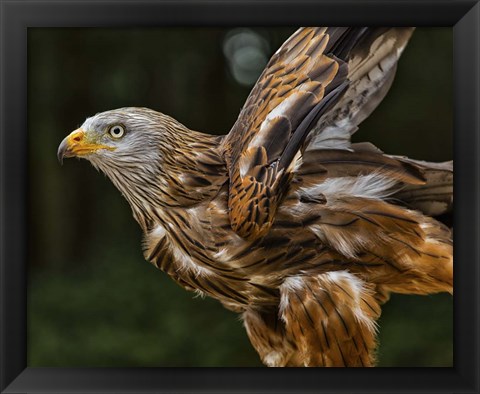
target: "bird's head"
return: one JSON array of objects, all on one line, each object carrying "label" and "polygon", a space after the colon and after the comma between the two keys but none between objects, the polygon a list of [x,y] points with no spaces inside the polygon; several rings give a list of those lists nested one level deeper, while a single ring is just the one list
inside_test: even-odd
[{"label": "bird's head", "polygon": [[94,166],[109,174],[110,166],[115,167],[121,165],[133,166],[137,164],[144,165],[151,161],[158,161],[162,148],[171,143],[169,129],[175,121],[165,115],[149,109],[132,107],[113,110],[100,113],[87,119],[82,126],[71,133],[61,142],[57,153],[58,159],[62,163],[64,158],[75,157],[88,159]]}]

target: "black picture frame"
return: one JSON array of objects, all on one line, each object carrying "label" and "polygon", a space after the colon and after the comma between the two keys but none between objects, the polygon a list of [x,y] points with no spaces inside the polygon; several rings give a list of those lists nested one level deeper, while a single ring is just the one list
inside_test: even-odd
[{"label": "black picture frame", "polygon": [[[477,1],[466,0],[322,1],[214,1],[96,1],[0,0],[1,50],[1,140],[1,228],[1,337],[0,388],[2,393],[98,392],[132,393],[214,393],[298,393],[302,392],[397,393],[479,393],[479,246],[479,219],[480,37],[480,6]],[[454,157],[455,161],[455,210],[454,214],[455,276],[455,339],[453,368],[302,369],[233,368],[224,369],[208,368],[28,368],[26,364],[27,347],[26,338],[26,270],[27,120],[27,28],[32,27],[225,26],[361,25],[400,26],[453,26],[454,35],[455,131]]]}]

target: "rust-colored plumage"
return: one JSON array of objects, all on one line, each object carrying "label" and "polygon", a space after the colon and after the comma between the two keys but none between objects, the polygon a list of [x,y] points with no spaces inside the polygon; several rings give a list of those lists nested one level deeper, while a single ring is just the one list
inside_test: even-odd
[{"label": "rust-colored plumage", "polygon": [[271,366],[374,366],[377,325],[380,308],[392,292],[415,294],[453,292],[452,238],[450,229],[431,217],[451,210],[453,202],[453,163],[430,163],[385,154],[369,143],[351,144],[350,137],[385,96],[393,80],[398,60],[413,31],[409,28],[302,28],[292,35],[274,55],[257,82],[230,133],[221,138],[192,131],[166,115],[143,108],[124,108],[97,114],[64,140],[59,149],[59,157],[82,156],[108,175],[129,202],[135,217],[145,234],[144,249],[146,259],[165,272],[186,289],[216,298],[226,307],[242,315],[249,338],[265,364]]}]

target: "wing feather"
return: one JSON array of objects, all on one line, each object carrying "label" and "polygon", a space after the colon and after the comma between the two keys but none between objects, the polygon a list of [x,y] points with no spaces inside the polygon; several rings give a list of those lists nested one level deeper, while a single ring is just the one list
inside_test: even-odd
[{"label": "wing feather", "polygon": [[306,141],[307,149],[338,148],[343,149],[348,148],[351,135],[357,131],[358,125],[371,114],[384,98],[391,86],[395,75],[397,63],[413,32],[414,28],[384,28],[367,32],[362,44],[354,48],[348,62],[349,73],[347,78],[351,81],[347,91],[328,115],[321,119],[314,128]]}]

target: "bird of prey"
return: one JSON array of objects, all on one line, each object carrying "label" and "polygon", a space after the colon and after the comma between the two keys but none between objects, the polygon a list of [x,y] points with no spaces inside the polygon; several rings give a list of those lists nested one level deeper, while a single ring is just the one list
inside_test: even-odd
[{"label": "bird of prey", "polygon": [[308,27],[297,30],[274,54],[253,88],[232,129],[223,137],[193,131],[170,117],[150,109],[133,107],[110,110],[91,117],[62,141],[58,150],[58,159],[74,156],[87,159],[93,166],[106,174],[127,200],[144,234],[144,257],[186,289],[217,299],[227,308],[241,314],[249,339],[266,366],[375,366],[377,320],[391,292],[409,294],[453,293],[452,233],[448,227],[432,217],[453,209],[453,162],[431,163],[385,154],[370,143],[351,143],[350,137],[383,99],[392,84],[399,58],[413,32],[413,28]]}]

